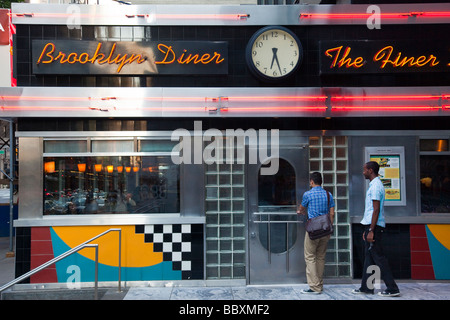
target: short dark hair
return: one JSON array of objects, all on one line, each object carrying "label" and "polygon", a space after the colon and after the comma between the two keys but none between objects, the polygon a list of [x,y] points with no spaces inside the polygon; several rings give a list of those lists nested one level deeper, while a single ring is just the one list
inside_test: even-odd
[{"label": "short dark hair", "polygon": [[367,170],[368,169],[372,169],[375,175],[378,175],[379,169],[379,164],[377,162],[373,161],[370,161],[366,163]]},{"label": "short dark hair", "polygon": [[313,181],[315,185],[322,185],[322,176],[320,172],[314,172],[310,174],[310,180],[312,180]]}]

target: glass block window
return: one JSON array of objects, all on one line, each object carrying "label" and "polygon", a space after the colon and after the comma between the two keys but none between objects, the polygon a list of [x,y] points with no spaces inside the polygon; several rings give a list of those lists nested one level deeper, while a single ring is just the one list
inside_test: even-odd
[{"label": "glass block window", "polygon": [[206,279],[245,279],[246,275],[246,245],[245,200],[244,175],[244,164],[238,164],[236,157],[237,153],[235,151],[233,161],[223,161],[223,163],[214,163],[206,166],[205,178],[206,196]]},{"label": "glass block window", "polygon": [[323,188],[332,193],[335,200],[335,231],[328,244],[325,269],[325,277],[351,277],[351,243],[349,211],[349,194],[348,187],[349,183],[348,164],[348,150],[347,137],[338,136],[334,137],[309,137],[310,164],[310,172],[321,171],[323,178]]}]

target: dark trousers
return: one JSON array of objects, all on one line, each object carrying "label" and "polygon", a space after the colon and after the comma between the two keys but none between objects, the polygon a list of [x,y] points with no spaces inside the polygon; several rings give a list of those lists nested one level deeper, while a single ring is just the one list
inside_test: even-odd
[{"label": "dark trousers", "polygon": [[[374,239],[375,241],[371,243],[367,241],[364,241],[364,246],[365,254],[364,265],[362,274],[362,278],[361,289],[364,291],[373,291],[373,287],[371,288],[368,287],[367,282],[368,278],[373,274],[369,269],[369,267],[374,265],[378,266],[381,272],[381,278],[385,283],[387,288],[386,291],[391,292],[398,292],[399,290],[397,285],[393,277],[391,270],[389,266],[388,261],[383,252],[382,245],[382,237],[385,229],[376,225],[374,233]],[[367,239],[367,235],[369,227],[370,226],[366,226],[364,232],[364,239]]]}]

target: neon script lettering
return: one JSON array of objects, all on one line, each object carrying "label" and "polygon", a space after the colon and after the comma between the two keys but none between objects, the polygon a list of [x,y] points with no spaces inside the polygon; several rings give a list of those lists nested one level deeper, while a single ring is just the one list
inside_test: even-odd
[{"label": "neon script lettering", "polygon": [[352,60],[352,58],[348,57],[350,53],[351,49],[350,47],[346,47],[342,56],[339,60],[343,46],[339,46],[331,49],[326,50],[325,55],[328,57],[333,58],[332,65],[331,63],[330,68],[334,68],[337,64],[338,68],[340,68],[344,66],[347,68],[361,68],[365,63],[364,59],[362,57],[358,57]]},{"label": "neon script lettering", "polygon": [[119,73],[125,65],[133,63],[141,64],[146,61],[146,58],[139,54],[118,54],[114,55],[116,48],[116,44],[114,43],[111,48],[108,55],[100,52],[103,43],[98,43],[97,47],[94,53],[91,55],[85,52],[79,53],[72,52],[67,54],[60,51],[55,55],[55,45],[52,43],[47,43],[44,47],[38,59],[37,64],[43,63],[44,64],[49,64],[55,62],[59,62],[61,65],[66,63],[73,64],[77,63],[84,64],[89,63],[93,64],[97,62],[99,64],[118,64],[117,73]]},{"label": "neon script lettering", "polygon": [[159,61],[155,61],[155,64],[171,64],[176,63],[184,65],[192,63],[195,64],[204,64],[204,65],[212,63],[218,64],[222,63],[225,59],[221,55],[221,54],[216,52],[212,55],[208,53],[201,54],[194,54],[190,53],[188,54],[185,48],[182,53],[178,56],[176,54],[172,47],[173,46],[168,46],[164,44],[158,44],[158,50],[164,55],[163,59]]},{"label": "neon script lettering", "polygon": [[[372,60],[376,63],[380,62],[379,69],[383,69],[388,66],[395,68],[409,68],[414,67],[418,68],[425,67],[434,67],[439,65],[440,61],[438,61],[436,56],[431,54],[427,56],[425,55],[421,55],[417,57],[413,56],[408,57],[399,52],[395,55],[393,46],[386,46],[375,53]],[[357,57],[350,57],[351,47],[347,47],[343,50],[343,46],[327,49],[324,55],[333,60],[330,65],[330,69],[351,68],[359,69],[365,65],[366,63],[365,59],[361,56]]]},{"label": "neon script lettering", "polygon": [[405,67],[403,66],[412,67],[423,67],[427,65],[431,67],[437,66],[439,63],[436,56],[432,55],[426,56],[422,55],[418,57],[410,57],[402,56],[402,52],[398,52],[397,56],[391,61],[391,56],[394,50],[393,46],[386,46],[380,50],[374,55],[373,60],[376,62],[381,60],[381,64],[380,68],[384,68],[388,64],[394,67]]}]

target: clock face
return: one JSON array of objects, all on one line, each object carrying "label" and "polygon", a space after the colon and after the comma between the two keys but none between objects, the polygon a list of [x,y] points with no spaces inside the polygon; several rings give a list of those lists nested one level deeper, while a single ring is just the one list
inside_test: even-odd
[{"label": "clock face", "polygon": [[301,63],[303,52],[301,44],[296,35],[289,30],[283,27],[266,27],[254,34],[247,47],[247,62],[252,72],[261,79],[272,80],[281,80],[293,74]]}]

